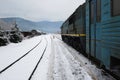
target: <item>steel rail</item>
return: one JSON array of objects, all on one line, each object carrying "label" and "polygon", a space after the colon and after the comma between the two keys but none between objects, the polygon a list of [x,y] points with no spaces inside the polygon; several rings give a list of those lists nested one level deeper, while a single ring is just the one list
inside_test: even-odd
[{"label": "steel rail", "polygon": [[48,43],[46,39],[46,41],[47,43],[45,48],[40,58],[32,72],[28,80],[31,80],[33,75],[34,75],[35,72],[38,66],[42,59],[47,48]]},{"label": "steel rail", "polygon": [[20,60],[27,55],[33,50],[41,43],[42,39],[41,39],[37,45],[36,45],[30,50],[19,58],[6,67],[0,71],[0,75],[1,74],[5,71],[16,63]]}]

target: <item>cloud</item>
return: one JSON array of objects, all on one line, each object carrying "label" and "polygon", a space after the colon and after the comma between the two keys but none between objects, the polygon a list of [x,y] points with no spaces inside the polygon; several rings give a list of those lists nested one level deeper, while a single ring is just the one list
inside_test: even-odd
[{"label": "cloud", "polygon": [[21,17],[32,20],[36,21],[47,20],[56,21],[63,20],[67,19],[68,15],[69,17],[79,5],[85,2],[85,0],[1,0],[0,3],[0,17]]}]

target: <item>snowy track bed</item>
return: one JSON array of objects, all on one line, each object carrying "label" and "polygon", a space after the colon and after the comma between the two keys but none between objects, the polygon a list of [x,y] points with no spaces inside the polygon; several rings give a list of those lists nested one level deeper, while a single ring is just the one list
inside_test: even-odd
[{"label": "snowy track bed", "polygon": [[35,49],[30,52],[30,54],[29,54],[22,59],[11,67],[1,74],[0,75],[0,80],[28,80],[30,78],[31,74],[33,71],[36,65],[40,59],[40,57],[41,57],[45,47],[46,47],[46,43],[44,39],[41,44],[36,47]]},{"label": "snowy track bed", "polygon": [[24,40],[22,43],[14,44],[12,43],[7,46],[1,47],[0,48],[0,70],[1,72],[4,68],[5,70],[5,66],[6,67],[17,60],[18,59],[24,55],[28,52],[29,54],[29,51],[35,47],[36,46],[37,46],[41,39],[41,36],[37,37],[35,37],[28,40]]},{"label": "snowy track bed", "polygon": [[55,51],[56,49],[55,60],[54,75],[54,80],[92,80],[91,76],[82,68],[80,63],[76,60],[74,58],[71,54],[64,46],[59,43],[58,44],[58,39],[55,39],[56,43],[56,47]]},{"label": "snowy track bed", "polygon": [[53,51],[53,47],[51,43],[52,43],[51,40],[51,35],[47,35],[46,37],[48,44],[45,52],[43,57],[36,70],[32,78],[30,79],[33,80],[54,80],[50,77],[52,77],[52,72],[51,74],[52,70],[52,65],[54,64],[51,64],[52,60],[50,59],[54,59],[52,57],[54,53],[52,53]]},{"label": "snowy track bed", "polygon": [[[61,41],[61,39],[58,38],[57,36],[55,40],[57,44],[57,46],[59,46],[59,50],[61,48],[61,52],[66,58],[67,59],[69,64],[71,64],[71,69],[73,74],[75,76],[75,79],[73,79],[73,80],[117,80],[113,78],[111,75],[102,73],[102,70],[97,68],[94,64],[91,63],[87,58],[80,54],[75,50],[69,46],[65,44],[63,41]],[[69,79],[65,79],[65,80],[69,80]],[[70,80],[72,80],[71,78]],[[58,52],[59,52],[59,51]],[[65,61],[64,61],[65,62]],[[62,63],[63,64],[63,63]],[[57,79],[56,79],[57,80]]]}]

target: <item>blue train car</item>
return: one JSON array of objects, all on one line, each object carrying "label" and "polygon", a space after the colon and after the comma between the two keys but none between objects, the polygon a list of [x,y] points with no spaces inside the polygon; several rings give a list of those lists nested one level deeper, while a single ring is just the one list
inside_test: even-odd
[{"label": "blue train car", "polygon": [[115,73],[120,73],[120,42],[120,8],[119,6],[120,0],[86,0],[86,53],[90,56],[97,59],[100,63],[102,67],[103,66],[107,69]]},{"label": "blue train car", "polygon": [[101,10],[101,19],[102,21],[101,26],[102,24],[101,29],[101,41],[102,39],[101,46],[101,53],[102,57],[101,60],[103,64],[104,64],[106,68],[111,70],[112,71],[118,73],[119,71],[119,77],[120,75],[120,9],[119,4],[120,6],[120,0],[101,0],[101,4],[102,2],[101,7],[102,5]]},{"label": "blue train car", "polygon": [[101,0],[87,0],[86,3],[86,53],[90,56],[94,57],[95,59],[96,57],[99,62],[101,59]]}]

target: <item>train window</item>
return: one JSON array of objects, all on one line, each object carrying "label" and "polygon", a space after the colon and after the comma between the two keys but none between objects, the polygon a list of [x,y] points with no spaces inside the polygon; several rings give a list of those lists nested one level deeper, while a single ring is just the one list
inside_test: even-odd
[{"label": "train window", "polygon": [[111,5],[112,3],[112,16],[116,16],[120,15],[120,9],[119,4],[120,6],[120,0],[112,0]]},{"label": "train window", "polygon": [[94,20],[94,5],[91,1],[90,6],[90,14],[91,12],[90,16],[91,24],[93,24]]},{"label": "train window", "polygon": [[97,15],[96,16],[97,22],[100,22],[101,20],[101,0],[97,0],[97,13],[96,11]]}]

